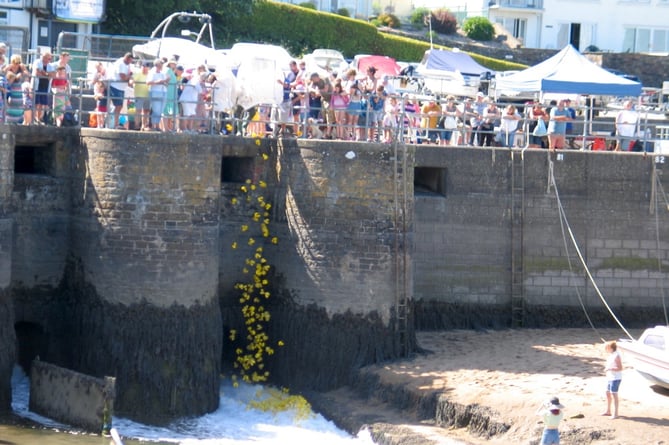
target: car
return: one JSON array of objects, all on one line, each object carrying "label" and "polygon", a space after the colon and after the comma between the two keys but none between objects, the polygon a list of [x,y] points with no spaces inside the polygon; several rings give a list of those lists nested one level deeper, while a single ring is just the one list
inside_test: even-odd
[{"label": "car", "polygon": [[617,75],[626,79],[631,80],[637,82],[641,82],[638,76],[634,75],[627,74],[621,71],[614,69],[609,68],[605,68],[605,69],[613,74]]},{"label": "car", "polygon": [[345,72],[349,65],[341,52],[333,49],[315,49],[312,53],[305,55],[303,58],[307,72],[310,73],[316,72],[322,77],[329,75],[329,73],[337,73],[339,76]]}]

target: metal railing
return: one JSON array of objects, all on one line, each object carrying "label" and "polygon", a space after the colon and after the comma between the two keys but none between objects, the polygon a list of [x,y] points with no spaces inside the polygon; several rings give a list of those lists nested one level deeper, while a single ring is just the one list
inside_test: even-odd
[{"label": "metal railing", "polygon": [[[181,116],[178,95],[174,96],[171,115],[162,115],[160,131],[188,132],[249,137],[294,137],[318,139],[334,139],[354,141],[395,142],[422,144],[520,147],[525,148],[547,148],[546,137],[533,136],[531,129],[532,122],[523,104],[516,104],[521,115],[516,132],[503,132],[499,119],[491,125],[479,125],[461,116],[453,129],[447,129],[436,126],[441,113],[437,117],[424,115],[420,110],[411,111],[412,103],[434,101],[443,109],[446,99],[408,94],[390,94],[385,97],[386,104],[394,99],[398,106],[393,110],[374,111],[368,106],[354,112],[324,108],[318,109],[310,108],[307,102],[275,104],[260,104],[249,109],[221,110],[216,107],[217,85],[207,84],[203,95],[195,103],[199,113],[191,117]],[[106,92],[107,111],[96,111],[96,99],[87,76],[72,81],[72,88],[67,92],[68,106],[54,109],[54,103],[62,100],[63,93],[34,93],[32,98],[9,91],[1,121],[8,123],[21,123],[25,119],[27,125],[57,124],[57,119],[62,118],[61,125],[89,126],[91,114],[105,123],[98,128],[114,129],[112,98]],[[571,122],[572,130],[567,136],[567,148],[591,150],[610,150],[618,139],[614,134],[615,111],[602,107],[594,109],[583,106],[577,109],[577,118]],[[669,123],[661,114],[648,119],[648,113],[642,110],[637,132],[639,141],[645,151],[651,151],[656,147],[669,151]],[[131,89],[126,89],[127,93],[120,116],[120,128],[138,130],[142,127],[141,114],[135,109]],[[40,94],[48,94],[47,118],[38,123],[35,97]],[[585,119],[593,110],[606,118]],[[195,124],[187,129],[183,124],[190,119]],[[501,111],[508,103],[498,101],[497,106]],[[23,109],[23,116],[16,118],[16,109]],[[363,103],[370,104],[368,95]],[[16,101],[20,101],[21,107],[16,106]]]}]

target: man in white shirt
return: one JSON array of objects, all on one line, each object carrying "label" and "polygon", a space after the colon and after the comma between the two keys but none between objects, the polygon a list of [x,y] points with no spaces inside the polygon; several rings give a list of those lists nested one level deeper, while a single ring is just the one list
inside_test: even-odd
[{"label": "man in white shirt", "polygon": [[111,101],[114,106],[114,124],[113,128],[118,128],[120,116],[123,106],[125,90],[129,80],[133,76],[129,65],[132,63],[133,57],[131,53],[126,53],[122,58],[115,62],[113,69],[113,81],[110,82],[109,94]]},{"label": "man in white shirt", "polygon": [[617,114],[615,122],[616,128],[616,133],[618,140],[618,144],[617,151],[627,151],[630,149],[630,145],[636,136],[638,119],[638,114],[634,108],[634,102],[631,100],[627,100],[624,105],[624,109]]}]

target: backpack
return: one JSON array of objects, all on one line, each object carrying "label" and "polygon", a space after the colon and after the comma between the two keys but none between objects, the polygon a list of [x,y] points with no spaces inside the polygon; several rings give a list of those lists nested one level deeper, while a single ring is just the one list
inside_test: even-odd
[{"label": "backpack", "polygon": [[68,127],[77,126],[78,124],[76,117],[73,111],[71,110],[66,110],[63,116],[62,125],[64,127]]}]

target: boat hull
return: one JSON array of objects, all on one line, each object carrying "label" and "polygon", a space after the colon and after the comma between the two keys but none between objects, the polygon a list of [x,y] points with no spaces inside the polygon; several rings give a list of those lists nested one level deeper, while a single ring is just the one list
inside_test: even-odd
[{"label": "boat hull", "polygon": [[664,388],[669,389],[669,349],[669,328],[665,326],[658,326],[656,327],[647,329],[638,340],[622,340],[617,343],[618,347],[622,352],[625,360],[632,364],[635,370],[645,378],[651,382]]}]

